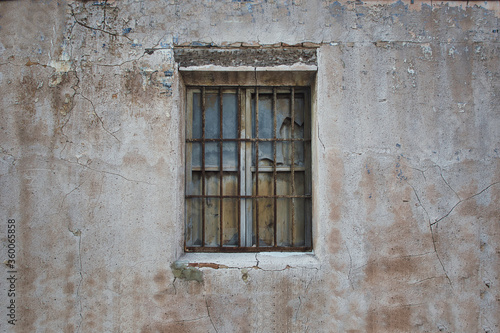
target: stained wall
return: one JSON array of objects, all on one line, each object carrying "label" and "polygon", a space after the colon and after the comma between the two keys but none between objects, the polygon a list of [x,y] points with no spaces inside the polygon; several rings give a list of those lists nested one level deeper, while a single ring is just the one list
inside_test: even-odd
[{"label": "stained wall", "polygon": [[[68,1],[4,1],[0,3],[0,169],[2,234],[2,261],[8,260],[8,219],[15,219],[15,297],[8,296],[10,267],[2,269],[0,327],[7,332],[469,332],[499,332],[500,200],[500,75],[498,2],[346,1]],[[184,81],[174,49],[215,50],[262,50],[259,67],[279,65],[265,57],[266,52],[305,49],[316,54],[317,73],[314,84],[313,117],[313,254],[184,255],[183,247],[184,209]],[[15,298],[15,325],[8,324],[9,302]],[[196,65],[219,64],[217,59],[198,58]]]}]

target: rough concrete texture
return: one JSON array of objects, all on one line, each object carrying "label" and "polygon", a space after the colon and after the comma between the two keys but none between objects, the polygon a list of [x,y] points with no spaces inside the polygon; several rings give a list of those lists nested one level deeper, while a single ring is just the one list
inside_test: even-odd
[{"label": "rough concrete texture", "polygon": [[[15,326],[8,323],[8,266],[1,273],[0,326],[3,331],[24,332],[500,332],[500,207],[500,64],[498,2],[455,2],[387,1],[367,2],[284,0],[252,1],[42,1],[4,1],[0,3],[0,87],[1,95],[0,158],[2,262],[8,259],[7,219],[15,219],[16,241]],[[183,256],[184,172],[184,91],[173,48],[317,48],[318,73],[314,99],[313,180],[313,223],[314,255],[285,256],[258,254]]]}]

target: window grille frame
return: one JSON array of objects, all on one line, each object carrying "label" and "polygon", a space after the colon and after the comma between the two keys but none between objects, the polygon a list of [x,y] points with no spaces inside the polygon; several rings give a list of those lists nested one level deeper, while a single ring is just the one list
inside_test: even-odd
[{"label": "window grille frame", "polygon": [[[186,85],[186,137],[185,141],[186,153],[185,221],[184,248],[185,252],[265,252],[269,251],[292,252],[309,252],[313,251],[312,240],[312,177],[311,134],[312,111],[311,86],[278,86],[258,85],[254,86],[194,85]],[[224,166],[222,146],[224,142],[237,142],[237,195],[224,195],[223,186]],[[206,191],[206,152],[205,147],[208,142],[217,144],[219,151],[219,166],[217,171],[219,175],[219,193],[208,195]],[[273,199],[273,242],[271,246],[260,245],[259,222],[259,199]],[[231,246],[224,245],[224,226],[223,211],[224,199],[237,199],[237,230],[238,238],[237,245]],[[224,138],[223,129],[223,93],[236,92],[237,108],[237,138]],[[278,226],[277,199],[289,199],[291,203],[291,245],[278,245],[277,237]],[[205,228],[206,200],[210,198],[217,199],[219,204],[218,246],[206,246]],[[188,245],[188,199],[201,198],[201,245]],[[277,94],[290,94],[291,131],[289,138],[277,138]],[[259,138],[259,99],[262,94],[272,94],[273,138]],[[217,93],[219,100],[219,138],[206,138],[206,95],[213,92]],[[189,184],[192,179],[193,171],[191,154],[193,143],[201,143],[201,194],[188,194]],[[295,199],[304,199],[304,213],[303,245],[296,245],[294,241],[295,225]],[[202,138],[192,138],[193,110],[193,96],[196,92],[200,94],[202,119]],[[295,97],[297,93],[303,95],[304,102],[303,111],[304,130],[302,138],[295,137]],[[290,167],[278,167],[276,158],[277,142],[289,142],[292,146]],[[273,165],[265,167],[259,166],[259,145],[263,142],[271,142],[273,153]],[[273,177],[273,195],[259,195],[259,173],[271,172]],[[277,192],[277,173],[282,172],[290,172],[291,194],[280,196]],[[294,160],[296,142],[303,142],[304,167],[297,167]],[[294,177],[296,172],[304,172],[304,194],[296,194]],[[255,148],[255,163],[252,167],[252,152]],[[255,120],[252,119],[252,112],[255,112]],[[252,240],[254,229],[256,237]]]}]

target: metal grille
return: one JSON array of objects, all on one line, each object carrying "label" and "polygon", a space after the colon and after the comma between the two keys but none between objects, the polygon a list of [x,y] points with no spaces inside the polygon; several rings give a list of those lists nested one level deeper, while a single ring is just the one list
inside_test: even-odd
[{"label": "metal grille", "polygon": [[298,87],[203,87],[188,87],[186,127],[186,223],[185,250],[196,252],[308,251],[312,250],[311,229],[310,116],[309,88]]}]

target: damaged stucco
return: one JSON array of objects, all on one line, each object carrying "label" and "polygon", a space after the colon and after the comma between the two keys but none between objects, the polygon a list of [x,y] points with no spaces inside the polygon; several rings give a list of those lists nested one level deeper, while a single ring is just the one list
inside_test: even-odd
[{"label": "damaged stucco", "polygon": [[[7,220],[16,220],[16,325],[8,324],[8,285],[1,283],[0,329],[11,332],[500,332],[500,256],[500,103],[499,2],[474,1],[284,1],[44,1],[0,1],[0,86],[1,96],[0,167],[2,226],[2,261],[7,260]],[[264,69],[277,66],[317,66],[313,100],[313,254],[183,254],[184,207],[184,81],[179,67],[199,66],[204,71],[238,66]],[[3,282],[10,276],[6,265],[1,276]]]}]

